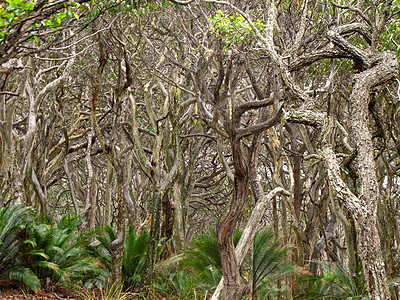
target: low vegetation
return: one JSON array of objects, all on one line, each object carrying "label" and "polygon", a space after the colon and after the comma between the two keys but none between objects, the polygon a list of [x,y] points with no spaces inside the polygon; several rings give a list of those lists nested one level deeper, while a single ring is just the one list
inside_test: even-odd
[{"label": "low vegetation", "polygon": [[[222,277],[222,268],[215,230],[211,229],[193,239],[191,245],[182,255],[172,256],[164,260],[158,259],[156,283],[151,287],[142,286],[141,282],[149,239],[147,231],[137,232],[133,226],[129,227],[126,233],[123,266],[123,286],[115,286],[110,282],[112,260],[110,250],[111,242],[115,239],[116,233],[110,226],[99,227],[89,232],[82,232],[80,218],[73,216],[64,216],[54,220],[46,218],[38,217],[34,209],[27,207],[11,206],[0,209],[0,254],[1,278],[20,281],[36,293],[44,285],[52,284],[66,287],[74,291],[85,299],[97,299],[91,291],[95,287],[103,299],[125,299],[144,297],[150,292],[173,299],[206,299],[212,294]],[[287,291],[290,280],[297,279],[294,299],[361,299],[367,299],[365,287],[362,277],[354,278],[339,264],[326,264],[322,265],[323,275],[301,274],[301,270],[295,267],[288,255],[289,249],[283,246],[280,240],[275,238],[271,228],[267,227],[257,232],[251,252],[240,272],[243,280],[243,297],[254,299],[276,299],[284,296]],[[236,245],[241,235],[241,231],[235,231],[234,241]],[[158,254],[163,251],[165,245],[159,244]]]}]

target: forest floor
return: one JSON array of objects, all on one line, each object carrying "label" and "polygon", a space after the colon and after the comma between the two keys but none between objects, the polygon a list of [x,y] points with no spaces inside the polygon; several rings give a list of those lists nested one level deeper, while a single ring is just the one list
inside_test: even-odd
[{"label": "forest floor", "polygon": [[[91,290],[91,295],[81,296],[78,292],[54,285],[45,289],[38,290],[37,293],[35,293],[29,290],[21,283],[17,281],[13,281],[4,279],[0,279],[0,300],[6,299],[25,300],[59,300],[63,299],[78,300],[103,300],[107,297],[103,295],[100,290]],[[153,300],[168,300],[165,296],[158,294],[144,298],[135,296],[130,296],[123,299],[130,300],[144,299]]]},{"label": "forest floor", "polygon": [[36,294],[29,290],[20,282],[3,279],[0,279],[0,299],[35,299],[39,300],[56,299],[84,299],[76,293],[65,288],[61,287],[54,286],[47,290],[38,290]]}]

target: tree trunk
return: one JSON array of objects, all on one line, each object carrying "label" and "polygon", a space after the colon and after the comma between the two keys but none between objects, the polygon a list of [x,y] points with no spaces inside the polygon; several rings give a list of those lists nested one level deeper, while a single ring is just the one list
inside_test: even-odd
[{"label": "tree trunk", "polygon": [[234,194],[229,211],[219,224],[218,229],[218,237],[217,239],[221,257],[222,269],[224,280],[224,299],[231,300],[240,299],[240,296],[238,292],[238,282],[239,268],[236,259],[234,246],[232,237],[234,232],[235,226],[244,208],[248,195],[249,180],[247,167],[242,155],[241,144],[240,140],[234,139],[231,143],[233,158],[233,162],[235,170],[234,179]]},{"label": "tree trunk", "polygon": [[162,201],[165,193],[161,193],[157,190],[155,193],[155,198],[152,211],[151,222],[151,227],[149,237],[149,243],[147,251],[147,255],[144,268],[144,275],[142,279],[142,286],[150,286],[154,281],[154,267],[156,262],[157,254],[157,247],[160,239],[161,229],[161,217]]},{"label": "tree trunk", "polygon": [[[256,205],[253,210],[240,239],[235,249],[235,255],[238,269],[242,264],[246,255],[250,248],[253,243],[253,240],[256,233],[259,225],[271,200],[279,194],[289,195],[289,193],[282,188],[278,187],[266,194],[263,193],[261,186],[256,177],[255,178],[251,177],[251,185],[254,192],[255,197],[257,201]],[[214,293],[211,300],[219,299],[223,286],[223,280],[222,278]]]},{"label": "tree trunk", "polygon": [[80,211],[76,196],[75,191],[75,190],[71,174],[69,170],[68,163],[68,161],[65,157],[64,162],[64,171],[66,175],[68,183],[69,190],[70,192],[75,214],[78,218],[80,214]]},{"label": "tree trunk", "polygon": [[122,281],[122,268],[124,252],[125,228],[125,210],[124,187],[124,180],[122,168],[120,166],[116,172],[117,183],[118,199],[118,213],[116,222],[117,224],[117,236],[115,240],[111,243],[112,269],[112,278],[113,282],[117,287],[121,285]]},{"label": "tree trunk", "polygon": [[367,199],[363,193],[360,197],[356,197],[345,184],[341,178],[339,165],[331,147],[332,146],[324,146],[322,151],[328,170],[328,175],[330,183],[336,196],[341,199],[346,207],[352,214],[354,218],[356,230],[359,255],[362,262],[364,273],[370,299],[390,299],[390,295],[387,283],[385,268],[383,260],[378,230],[376,227],[377,222],[376,213],[376,204],[373,199]]},{"label": "tree trunk", "polygon": [[93,176],[90,188],[90,209],[88,215],[88,228],[89,230],[93,230],[95,228],[96,224],[96,220],[97,202],[97,192],[98,188],[97,183],[97,173],[96,169],[94,169]]},{"label": "tree trunk", "polygon": [[304,109],[289,112],[285,117],[288,121],[312,124],[321,129],[321,148],[318,153],[324,161],[327,168],[329,181],[335,195],[352,215],[355,223],[359,255],[362,262],[368,293],[371,299],[390,299],[390,296],[382,254],[381,245],[377,228],[377,204],[379,195],[374,157],[374,151],[372,137],[368,127],[368,107],[373,89],[393,79],[398,73],[398,64],[396,56],[391,53],[377,53],[374,57],[368,56],[370,68],[354,76],[353,80],[354,84],[350,100],[350,126],[353,142],[357,150],[356,163],[357,174],[360,181],[360,192],[358,197],[353,193],[342,179],[338,161],[332,145],[335,123],[332,117],[314,110]]},{"label": "tree trunk", "polygon": [[238,282],[239,268],[236,260],[234,244],[232,239],[236,223],[244,207],[248,194],[248,176],[239,177],[235,175],[235,183],[234,194],[231,207],[228,213],[221,223],[218,227],[218,244],[221,256],[222,270],[224,278],[224,291],[225,299],[233,300],[241,298],[238,292]]},{"label": "tree trunk", "polygon": [[356,229],[358,241],[358,251],[363,265],[364,275],[370,296],[371,299],[390,299],[390,294],[387,283],[387,278],[385,269],[385,265],[383,260],[379,235],[376,225],[376,217],[367,212],[364,212],[365,214],[359,216],[355,223],[356,223]]},{"label": "tree trunk", "polygon": [[354,84],[352,93],[350,97],[350,128],[354,144],[357,150],[356,163],[361,188],[359,197],[361,206],[357,208],[355,215],[355,222],[358,240],[358,248],[364,271],[364,276],[366,281],[369,294],[372,299],[390,299],[390,295],[387,283],[386,273],[382,256],[381,245],[377,228],[377,207],[379,195],[378,184],[374,156],[374,148],[371,133],[368,126],[368,118],[369,112],[368,108],[374,88],[386,82],[394,77],[398,71],[398,64],[397,59],[392,53],[382,53],[376,57],[377,64],[373,67],[354,76]]},{"label": "tree trunk", "polygon": [[182,196],[180,188],[179,182],[175,182],[173,188],[173,202],[174,210],[173,223],[174,221],[173,228],[173,235],[174,249],[176,254],[180,254],[184,250],[185,232],[183,224],[184,224],[183,216],[182,201]]},{"label": "tree trunk", "polygon": [[106,179],[107,177],[106,186],[105,198],[104,217],[104,224],[102,225],[111,225],[112,219],[112,186],[114,170],[113,171],[112,163],[108,161],[107,170],[107,174]]}]

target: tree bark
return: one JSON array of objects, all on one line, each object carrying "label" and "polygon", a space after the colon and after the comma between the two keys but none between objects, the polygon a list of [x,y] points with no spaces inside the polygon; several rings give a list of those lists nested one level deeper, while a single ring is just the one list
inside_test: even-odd
[{"label": "tree bark", "polygon": [[119,164],[116,172],[118,205],[118,210],[116,222],[117,228],[117,236],[115,240],[111,243],[112,269],[112,278],[114,283],[117,287],[121,285],[122,281],[122,268],[124,252],[125,228],[125,210],[124,187],[125,184],[122,167]]},{"label": "tree bark", "polygon": [[[263,193],[261,186],[256,178],[251,178],[251,185],[254,190],[255,197],[257,200],[257,204],[253,210],[240,239],[235,249],[235,255],[238,268],[240,268],[249,249],[252,244],[255,235],[262,218],[264,215],[270,201],[280,193],[290,195],[290,193],[282,188],[279,187],[274,189],[267,194]],[[224,282],[223,278],[222,278],[212,296],[211,300],[216,300],[220,297],[222,290],[224,286]]]},{"label": "tree bark", "polygon": [[374,148],[371,133],[368,126],[368,118],[369,112],[368,108],[374,88],[394,78],[398,72],[398,64],[396,56],[391,53],[383,53],[376,56],[377,63],[375,66],[354,76],[354,84],[352,93],[350,97],[350,126],[352,138],[357,151],[356,161],[357,171],[360,182],[360,207],[356,210],[355,221],[356,229],[358,237],[358,249],[363,266],[365,279],[371,299],[390,299],[390,294],[388,289],[386,276],[377,226],[377,206],[379,199],[378,183],[374,158]]},{"label": "tree bark", "polygon": [[107,174],[106,179],[107,177],[106,186],[105,198],[104,219],[104,224],[102,225],[111,225],[112,219],[112,186],[114,171],[111,162],[108,161],[107,170]]},{"label": "tree bark", "polygon": [[233,158],[234,170],[234,193],[230,208],[227,214],[221,221],[218,227],[218,234],[217,239],[221,257],[222,269],[224,277],[224,291],[225,299],[233,300],[241,298],[238,292],[238,281],[239,269],[235,254],[235,250],[232,237],[234,232],[235,226],[245,205],[248,195],[249,178],[247,168],[242,152],[240,140],[236,139],[231,141],[231,146]]},{"label": "tree bark", "polygon": [[174,214],[173,219],[174,224],[173,225],[173,235],[174,249],[176,254],[180,254],[184,249],[185,234],[184,225],[183,213],[182,200],[182,195],[179,183],[175,182],[173,186],[173,203],[174,211],[173,209]]}]

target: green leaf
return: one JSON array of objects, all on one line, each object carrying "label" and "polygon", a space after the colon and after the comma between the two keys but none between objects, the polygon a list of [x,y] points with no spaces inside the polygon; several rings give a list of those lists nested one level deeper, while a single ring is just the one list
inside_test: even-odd
[{"label": "green leaf", "polygon": [[37,256],[41,257],[45,259],[49,259],[49,256],[45,253],[44,253],[42,249],[36,249],[26,252],[23,253],[23,256],[29,256],[27,255]]},{"label": "green leaf", "polygon": [[57,273],[59,273],[60,269],[58,265],[52,262],[44,261],[36,261],[34,264],[39,267],[46,268],[50,269],[56,272]]},{"label": "green leaf", "polygon": [[21,8],[24,10],[32,10],[34,8],[34,4],[32,3],[22,2],[21,4]]},{"label": "green leaf", "polygon": [[5,272],[8,277],[8,278],[13,279],[20,281],[24,283],[36,293],[40,287],[40,282],[36,275],[33,272],[33,271],[28,268],[22,267],[16,267],[9,269]]}]

